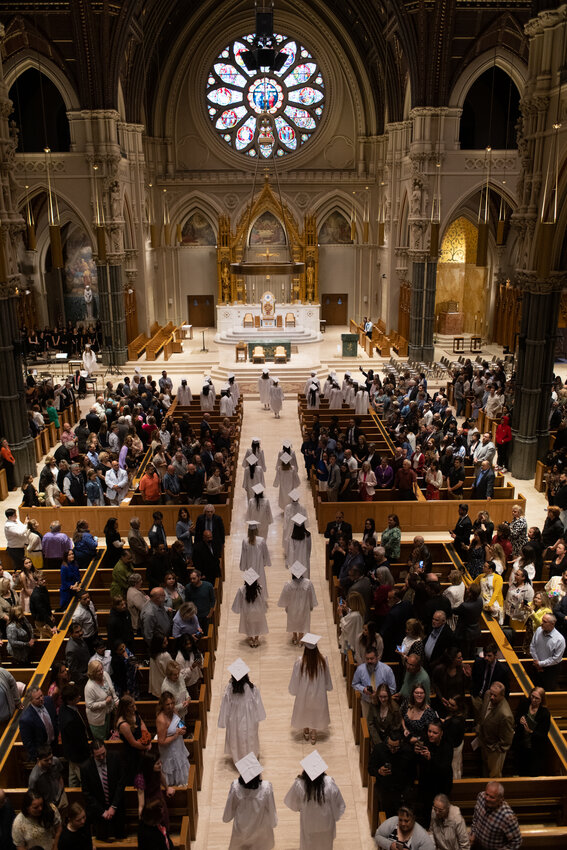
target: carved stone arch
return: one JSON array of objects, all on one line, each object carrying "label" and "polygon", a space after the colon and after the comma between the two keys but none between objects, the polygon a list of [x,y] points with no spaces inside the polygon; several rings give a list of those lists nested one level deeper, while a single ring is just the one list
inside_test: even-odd
[{"label": "carved stone arch", "polygon": [[[467,207],[471,201],[482,189],[486,188],[486,180],[479,178],[476,184],[470,187],[466,194],[457,199],[442,217],[440,228],[440,234],[443,234],[452,221],[460,215],[466,215],[471,208]],[[511,192],[504,190],[501,184],[490,181],[489,188],[491,192],[502,197],[506,203],[510,206],[513,212],[517,207],[517,200]]]},{"label": "carved stone arch", "polygon": [[265,212],[271,212],[282,224],[287,234],[289,246],[293,256],[305,247],[304,237],[300,233],[296,219],[285,202],[281,203],[274,193],[267,179],[262,189],[258,196],[247,205],[236,226],[235,236],[232,247],[236,258],[236,262],[240,261],[248,242],[251,228],[254,222]]},{"label": "carved stone arch", "polygon": [[20,76],[26,71],[33,68],[46,76],[55,86],[59,92],[65,104],[67,111],[77,110],[81,108],[78,96],[69,79],[57,65],[34,51],[28,49],[10,58],[3,63],[5,85],[8,91]]},{"label": "carved stone arch", "polygon": [[449,98],[448,108],[462,108],[471,87],[482,74],[494,67],[495,64],[511,78],[522,96],[528,77],[528,65],[520,59],[516,53],[504,47],[500,47],[495,55],[494,49],[480,55],[470,62],[459,76],[452,87]]}]

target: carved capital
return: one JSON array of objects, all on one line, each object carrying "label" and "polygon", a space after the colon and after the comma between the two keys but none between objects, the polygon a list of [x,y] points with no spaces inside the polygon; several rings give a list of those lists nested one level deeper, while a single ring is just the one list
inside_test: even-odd
[{"label": "carved capital", "polygon": [[536,271],[528,271],[517,269],[514,275],[513,283],[517,288],[537,294],[547,294],[553,292],[561,291],[567,284],[567,271],[562,271],[552,272],[545,278],[540,278]]},{"label": "carved capital", "polygon": [[429,252],[421,249],[409,249],[408,253],[409,259],[413,262],[426,262],[429,258]]}]

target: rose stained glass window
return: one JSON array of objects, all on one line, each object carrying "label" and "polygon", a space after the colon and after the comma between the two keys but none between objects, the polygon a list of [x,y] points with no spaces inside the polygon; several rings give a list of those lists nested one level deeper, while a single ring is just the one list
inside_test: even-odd
[{"label": "rose stained glass window", "polygon": [[[296,150],[310,139],[322,117],[325,104],[325,88],[322,75],[310,53],[293,38],[279,34],[275,35],[278,50],[287,56],[280,71],[248,70],[241,55],[253,45],[254,34],[248,34],[224,48],[214,62],[209,72],[206,91],[206,108],[214,128],[220,138],[234,150],[251,157],[267,158],[273,154],[281,157]],[[267,114],[269,123],[264,120]]]}]

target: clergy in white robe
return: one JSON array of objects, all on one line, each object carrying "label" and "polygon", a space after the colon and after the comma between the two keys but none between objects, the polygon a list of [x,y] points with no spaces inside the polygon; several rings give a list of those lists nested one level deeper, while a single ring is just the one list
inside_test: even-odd
[{"label": "clergy in white robe", "polygon": [[187,379],[183,379],[177,390],[176,394],[177,404],[181,406],[190,406],[192,399],[192,393],[190,388],[187,383]]},{"label": "clergy in white robe", "polygon": [[291,721],[292,728],[304,730],[304,738],[311,729],[311,739],[314,744],[316,740],[316,730],[324,730],[330,725],[330,719],[327,692],[333,688],[327,659],[322,656],[315,644],[309,643],[310,639],[320,640],[319,636],[315,636],[308,633],[301,639],[305,642],[304,655],[295,662],[288,688],[289,693],[295,697],[294,706]]},{"label": "clergy in white robe", "polygon": [[201,391],[200,396],[200,407],[202,411],[211,411],[214,409],[215,397],[213,392],[212,392],[209,384],[204,384]]},{"label": "clergy in white robe", "polygon": [[246,516],[246,520],[256,520],[258,523],[258,533],[260,537],[267,538],[270,524],[273,522],[273,518],[270,504],[268,499],[264,495],[264,485],[258,482],[253,488],[254,495],[249,501]]},{"label": "clergy in white robe", "polygon": [[306,787],[308,783],[315,785],[321,782],[321,776],[311,782],[305,771],[301,776],[297,777],[284,799],[284,804],[293,811],[300,811],[300,841],[299,850],[332,850],[334,839],[336,835],[336,823],[343,815],[346,807],[341,792],[332,778],[322,773],[322,783],[324,791],[324,798],[319,804],[316,794],[312,791],[308,801]]},{"label": "clergy in white robe", "polygon": [[221,390],[221,395],[219,405],[219,412],[221,416],[226,417],[230,417],[234,415],[234,403],[229,391],[226,387]]},{"label": "clergy in white robe", "polygon": [[217,727],[226,729],[224,754],[231,756],[235,764],[251,751],[257,756],[259,752],[259,739],[258,732],[259,722],[265,720],[266,716],[259,689],[251,683],[248,676],[249,670],[248,666],[239,658],[228,667],[232,679],[227,685],[221,703]]},{"label": "clergy in white robe", "polygon": [[269,371],[265,368],[262,373],[262,374],[258,380],[258,389],[260,397],[260,400],[264,407],[264,409],[268,409],[270,404],[270,392],[272,384],[272,380],[269,375]]},{"label": "clergy in white robe", "polygon": [[[251,646],[259,646],[258,636],[270,633],[269,632],[266,616],[268,606],[263,589],[258,580],[259,576],[256,570],[246,570],[245,575],[245,583],[238,589],[233,602],[231,610],[240,615],[239,628],[239,633],[247,636]],[[253,582],[248,577],[258,576]]]},{"label": "clergy in white robe", "polygon": [[242,487],[246,490],[248,500],[250,500],[254,494],[253,489],[254,485],[258,483],[265,484],[264,472],[259,463],[256,455],[251,454],[246,457],[246,467],[244,471]]},{"label": "clergy in white robe", "polygon": [[297,471],[291,464],[292,457],[285,451],[280,458],[281,463],[278,464],[273,487],[279,487],[278,503],[280,508],[284,510],[289,501],[289,492],[298,487],[300,483]]},{"label": "clergy in white robe", "polygon": [[366,389],[359,389],[356,394],[355,399],[355,414],[362,415],[368,413],[369,401],[369,395]]},{"label": "clergy in white robe", "polygon": [[284,395],[283,390],[279,384],[279,379],[275,376],[272,380],[272,385],[270,389],[270,406],[276,418],[280,418],[280,414],[285,396]]},{"label": "clergy in white robe", "polygon": [[252,453],[257,457],[259,465],[265,473],[266,469],[266,466],[264,453],[260,446],[260,442],[259,438],[253,438],[252,440],[251,447],[246,449],[245,456],[243,461],[242,466],[245,470],[247,467],[247,459]]},{"label": "clergy in white robe", "polygon": [[302,636],[310,631],[311,612],[318,604],[314,587],[311,581],[305,576],[305,567],[296,561],[291,567],[292,579],[286,583],[282,589],[278,603],[278,607],[285,608],[287,616],[287,622],[286,631],[293,634],[295,643],[298,635]]},{"label": "clergy in white robe", "polygon": [[259,576],[259,581],[262,587],[265,598],[268,599],[268,591],[265,570],[265,566],[271,566],[271,561],[268,549],[265,540],[257,535],[257,523],[254,521],[248,521],[248,537],[242,540],[240,562],[239,566],[241,571],[244,572],[249,569],[254,569]]},{"label": "clergy in white robe", "polygon": [[233,820],[232,834],[228,850],[271,850],[274,846],[274,828],[277,824],[277,817],[272,786],[270,782],[260,781],[257,787],[253,787],[255,782],[248,783],[249,788],[238,779],[232,782],[223,815],[223,822],[227,823]]}]

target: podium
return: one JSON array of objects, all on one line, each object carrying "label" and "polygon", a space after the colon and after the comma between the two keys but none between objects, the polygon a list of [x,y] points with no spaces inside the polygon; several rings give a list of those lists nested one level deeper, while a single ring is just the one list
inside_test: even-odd
[{"label": "podium", "polygon": [[358,334],[344,333],[346,334],[341,334],[342,346],[342,357],[357,357],[358,338]]}]

